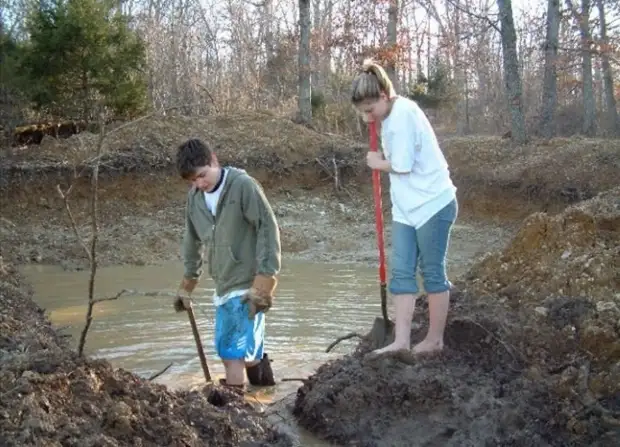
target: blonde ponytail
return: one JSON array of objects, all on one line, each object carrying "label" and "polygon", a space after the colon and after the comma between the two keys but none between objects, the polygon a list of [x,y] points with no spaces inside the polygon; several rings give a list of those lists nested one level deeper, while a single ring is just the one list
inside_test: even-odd
[{"label": "blonde ponytail", "polygon": [[395,91],[392,83],[384,69],[372,59],[367,59],[363,61],[362,72],[355,77],[352,83],[351,99],[353,104],[358,104],[366,100],[378,100],[382,92],[390,98],[395,96]]}]

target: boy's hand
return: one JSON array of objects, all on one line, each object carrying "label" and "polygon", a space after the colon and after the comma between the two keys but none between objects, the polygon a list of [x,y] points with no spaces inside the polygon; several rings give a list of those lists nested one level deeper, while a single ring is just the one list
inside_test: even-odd
[{"label": "boy's hand", "polygon": [[247,292],[242,301],[249,303],[249,318],[253,319],[258,312],[267,312],[272,307],[275,290],[277,286],[277,280],[275,276],[257,275],[249,291]]},{"label": "boy's hand", "polygon": [[193,279],[183,277],[180,287],[182,289],[189,294],[190,293],[192,293],[198,282],[198,279]]}]

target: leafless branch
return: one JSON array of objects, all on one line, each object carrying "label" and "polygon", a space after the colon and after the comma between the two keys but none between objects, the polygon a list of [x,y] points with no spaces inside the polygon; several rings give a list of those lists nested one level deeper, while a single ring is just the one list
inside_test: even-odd
[{"label": "leafless branch", "polygon": [[171,362],[164,368],[158,372],[152,375],[147,379],[150,381],[151,381],[159,377],[165,373],[173,364],[173,362]]},{"label": "leafless branch", "polygon": [[358,338],[363,339],[364,337],[358,333],[354,332],[352,332],[348,334],[338,338],[327,347],[325,352],[328,353],[337,345],[343,341],[357,337]]},{"label": "leafless branch", "polygon": [[57,192],[63,201],[64,205],[72,227],[74,233],[79,243],[84,250],[90,263],[92,263],[91,253],[89,249],[81,235],[78,228],[69,203],[69,197],[71,193],[73,188],[73,184],[67,189],[67,190],[63,192],[60,185],[56,185]]}]

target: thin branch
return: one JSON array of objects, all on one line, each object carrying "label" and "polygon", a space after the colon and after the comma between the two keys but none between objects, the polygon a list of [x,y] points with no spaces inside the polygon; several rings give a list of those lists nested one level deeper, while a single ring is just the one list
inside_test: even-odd
[{"label": "thin branch", "polygon": [[364,337],[358,333],[356,332],[352,332],[348,334],[338,338],[328,346],[325,352],[328,353],[337,345],[343,341],[357,337],[358,338],[363,339]]},{"label": "thin branch", "polygon": [[150,376],[147,380],[151,381],[164,374],[173,364],[173,362],[171,362],[164,368],[160,371]]},{"label": "thin branch", "polygon": [[56,187],[57,191],[63,202],[72,227],[74,233],[79,243],[85,251],[89,261],[89,263],[92,263],[92,259],[90,250],[81,236],[79,231],[74,217],[69,204],[69,197],[72,191],[73,183],[64,193],[58,184]]},{"label": "thin branch", "polygon": [[472,17],[483,21],[487,23],[490,27],[494,28],[497,32],[501,33],[501,30],[497,23],[493,21],[487,16],[480,15],[460,6],[459,2],[452,0],[447,0],[447,2],[451,4],[454,8]]},{"label": "thin branch", "polygon": [[[81,333],[78,346],[78,355],[82,356],[88,331],[92,322],[92,314],[93,308],[97,301],[94,298],[94,293],[97,264],[96,254],[98,238],[98,183],[99,161],[97,161],[94,168],[91,181],[91,229],[90,266],[90,273],[88,289],[88,305],[85,325]],[[103,116],[100,120],[101,125],[100,130],[101,134],[98,140],[96,152],[98,158],[101,153],[106,134],[103,122]]]},{"label": "thin branch", "polygon": [[[103,115],[100,115],[100,132],[93,161],[94,165],[91,180],[90,211],[91,223],[91,236],[90,247],[85,243],[80,234],[69,203],[69,198],[77,179],[86,168],[85,166],[79,174],[74,173],[74,178],[70,186],[64,193],[58,184],[57,190],[64,203],[74,232],[80,244],[86,252],[90,263],[90,274],[88,286],[88,304],[85,324],[80,335],[78,346],[78,355],[83,356],[84,348],[88,331],[92,323],[92,313],[95,304],[105,301],[115,300],[129,291],[123,290],[114,296],[101,298],[94,298],[95,282],[97,270],[97,246],[99,233],[98,220],[98,200],[99,170],[101,162],[103,145],[105,140],[109,135],[136,124],[155,115],[151,113],[126,123],[106,132]],[[174,110],[184,106],[179,105],[164,109],[164,111]],[[83,147],[83,140],[79,138],[80,143]]]}]

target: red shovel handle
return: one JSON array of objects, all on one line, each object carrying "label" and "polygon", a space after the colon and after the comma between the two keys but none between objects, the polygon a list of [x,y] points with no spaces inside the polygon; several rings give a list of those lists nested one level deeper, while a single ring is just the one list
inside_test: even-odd
[{"label": "red shovel handle", "polygon": [[[386,275],[386,269],[384,239],[384,231],[382,205],[382,195],[380,179],[380,173],[377,169],[372,171],[373,190],[375,210],[375,218],[377,239],[379,254],[379,274],[380,282],[381,302],[383,317],[386,322],[388,321],[387,312]],[[376,123],[372,120],[369,124],[369,143],[371,151],[378,151],[378,147],[376,127]]]}]

